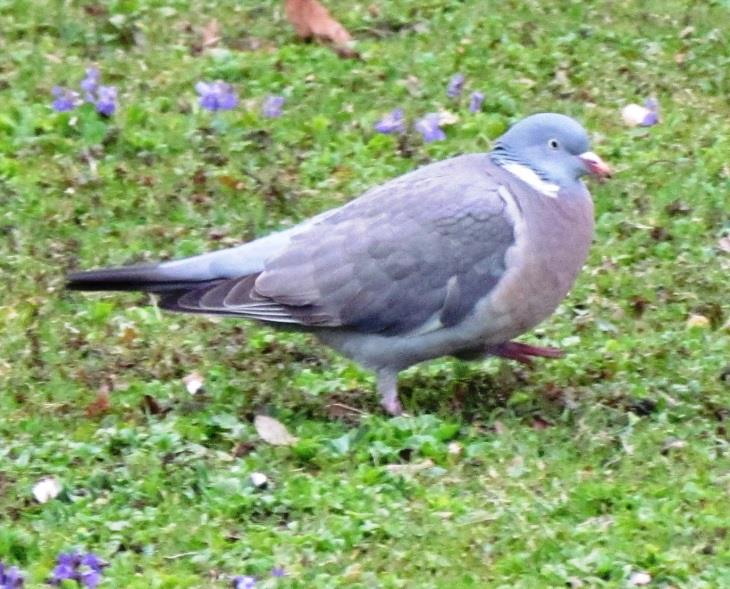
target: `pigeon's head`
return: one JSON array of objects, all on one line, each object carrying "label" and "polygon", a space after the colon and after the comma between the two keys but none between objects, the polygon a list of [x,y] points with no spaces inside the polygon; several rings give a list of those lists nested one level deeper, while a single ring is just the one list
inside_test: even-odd
[{"label": "pigeon's head", "polygon": [[587,173],[602,179],[611,176],[611,169],[600,157],[591,151],[587,132],[578,122],[567,116],[554,113],[540,113],[523,118],[498,139],[492,153],[495,160],[501,165],[516,164],[527,167],[534,172],[543,180],[567,189],[576,182]]}]

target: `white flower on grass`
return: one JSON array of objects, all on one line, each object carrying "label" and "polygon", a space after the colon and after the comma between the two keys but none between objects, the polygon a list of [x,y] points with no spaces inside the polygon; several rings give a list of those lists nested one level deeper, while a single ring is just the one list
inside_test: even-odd
[{"label": "white flower on grass", "polygon": [[60,482],[55,477],[46,477],[41,479],[33,486],[32,491],[33,495],[37,502],[42,504],[56,498],[61,492],[63,488]]}]

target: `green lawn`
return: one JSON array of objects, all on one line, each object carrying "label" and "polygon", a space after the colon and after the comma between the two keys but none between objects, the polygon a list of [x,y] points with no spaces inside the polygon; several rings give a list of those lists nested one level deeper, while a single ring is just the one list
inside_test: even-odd
[{"label": "green lawn", "polygon": [[[0,561],[27,571],[26,587],[43,587],[59,551],[92,550],[109,562],[101,588],[224,588],[233,575],[254,575],[263,588],[479,588],[626,587],[651,575],[650,588],[730,588],[730,255],[720,244],[730,232],[730,2],[584,1],[387,0],[326,2],[358,40],[362,61],[342,60],[325,47],[297,42],[279,0],[0,0],[0,271],[2,275],[0,365]],[[534,370],[497,360],[468,365],[446,359],[412,369],[402,375],[403,402],[412,417],[389,419],[379,410],[371,377],[303,335],[274,333],[251,323],[162,314],[142,295],[87,295],[63,292],[64,274],[71,269],[183,256],[253,238],[349,200],[367,188],[432,160],[485,149],[514,120],[542,109],[574,115],[591,131],[596,150],[619,171],[610,183],[592,186],[597,208],[596,244],[575,289],[554,316],[526,339],[565,347],[565,360],[537,362]],[[119,111],[105,120],[88,104],[68,114],[50,109],[52,86],[76,87],[92,64],[119,90]],[[458,115],[445,140],[425,145],[414,132],[402,138],[373,133],[373,122],[398,105],[412,119],[442,107]],[[199,108],[194,83],[219,78],[234,84],[242,103],[236,110],[213,114]],[[628,129],[620,118],[622,105],[657,96],[664,120],[654,128]],[[252,420],[259,412],[275,416],[300,439],[293,447],[274,447],[258,439]],[[63,493],[42,505],[33,500],[33,484],[51,475],[63,484]],[[200,54],[200,29],[214,17],[221,23],[222,43]],[[282,118],[262,118],[260,104],[269,93],[287,97]],[[467,75],[466,93],[458,102],[447,99],[444,86],[456,71]],[[195,370],[205,378],[204,390],[192,397],[181,380]],[[476,89],[487,95],[482,113],[467,112],[468,95]],[[110,401],[106,412],[88,408],[108,388]],[[251,485],[253,471],[269,477],[266,489]],[[282,580],[269,577],[275,565],[288,571]]]}]

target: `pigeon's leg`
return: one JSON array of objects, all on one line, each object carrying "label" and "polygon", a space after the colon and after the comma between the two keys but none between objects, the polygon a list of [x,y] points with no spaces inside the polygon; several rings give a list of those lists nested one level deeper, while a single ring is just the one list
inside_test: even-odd
[{"label": "pigeon's leg", "polygon": [[513,359],[528,365],[532,363],[531,357],[559,358],[563,357],[564,352],[557,348],[535,346],[514,341],[510,341],[488,349],[490,354],[504,358]]},{"label": "pigeon's leg", "polygon": [[377,373],[377,390],[381,398],[381,405],[390,415],[397,416],[402,414],[402,407],[398,399],[397,382],[397,372],[386,370],[382,370]]}]

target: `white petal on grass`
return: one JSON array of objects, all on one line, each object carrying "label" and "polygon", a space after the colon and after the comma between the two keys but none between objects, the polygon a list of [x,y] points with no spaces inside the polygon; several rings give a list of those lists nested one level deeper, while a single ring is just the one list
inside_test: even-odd
[{"label": "white petal on grass", "polygon": [[184,377],[182,381],[186,388],[188,392],[192,395],[194,395],[202,389],[204,382],[202,375],[197,371],[193,371],[193,372]]},{"label": "white petal on grass", "polygon": [[649,108],[638,104],[632,103],[623,107],[621,111],[622,118],[625,124],[630,127],[643,126],[651,126],[655,124],[659,121],[658,113],[656,109]]},{"label": "white petal on grass", "polygon": [[261,438],[266,442],[272,445],[283,446],[291,446],[297,442],[298,438],[290,434],[286,427],[279,421],[271,417],[263,415],[256,415],[254,422],[254,427]]},{"label": "white petal on grass", "polygon": [[264,488],[268,483],[268,477],[264,474],[260,472],[253,472],[250,476],[250,480],[252,485],[258,488]]},{"label": "white petal on grass", "polygon": [[461,454],[463,450],[463,447],[457,442],[453,442],[453,441],[448,444],[447,448],[447,452],[451,455],[457,456]]},{"label": "white petal on grass", "polygon": [[629,584],[632,586],[645,586],[650,584],[652,579],[651,575],[646,572],[635,572],[630,575]]},{"label": "white petal on grass", "polygon": [[621,112],[623,120],[628,126],[639,126],[648,112],[648,109],[637,104],[632,104],[625,105]]},{"label": "white petal on grass", "polygon": [[57,479],[53,477],[46,477],[41,479],[33,486],[32,491],[33,495],[37,502],[42,504],[56,498],[61,492],[63,487]]}]

